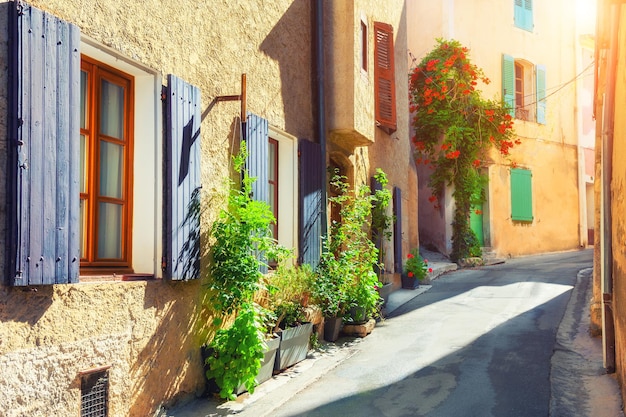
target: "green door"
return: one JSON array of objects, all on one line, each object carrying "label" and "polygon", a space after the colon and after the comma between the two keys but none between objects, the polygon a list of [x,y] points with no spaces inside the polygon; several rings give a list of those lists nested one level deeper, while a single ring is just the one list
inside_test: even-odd
[{"label": "green door", "polygon": [[483,207],[482,202],[481,204],[472,206],[470,213],[470,227],[477,237],[481,247],[484,247],[483,222],[483,210],[482,212]]}]

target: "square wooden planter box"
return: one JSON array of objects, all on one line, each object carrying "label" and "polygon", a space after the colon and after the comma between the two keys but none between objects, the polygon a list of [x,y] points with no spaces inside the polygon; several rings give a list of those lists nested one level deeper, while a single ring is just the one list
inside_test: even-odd
[{"label": "square wooden planter box", "polygon": [[280,336],[280,345],[277,353],[274,367],[274,371],[278,372],[287,368],[305,359],[308,353],[309,340],[313,327],[313,323],[304,323],[298,326],[287,328],[276,333]]}]

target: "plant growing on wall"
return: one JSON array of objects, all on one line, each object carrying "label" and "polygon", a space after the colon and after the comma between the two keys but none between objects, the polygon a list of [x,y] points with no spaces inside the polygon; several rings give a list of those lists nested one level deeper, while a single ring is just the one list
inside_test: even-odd
[{"label": "plant growing on wall", "polygon": [[214,322],[215,327],[222,325],[224,317],[236,316],[229,328],[218,330],[215,337],[207,346],[211,353],[205,361],[209,368],[206,374],[209,379],[214,379],[220,390],[220,395],[224,398],[234,398],[235,389],[243,384],[249,392],[254,392],[255,378],[259,371],[265,345],[265,329],[270,328],[265,319],[271,315],[254,302],[254,298],[261,285],[263,275],[259,269],[264,263],[259,259],[261,254],[272,259],[280,259],[288,253],[285,249],[280,248],[271,236],[270,226],[275,220],[268,203],[251,199],[251,186],[255,179],[249,177],[247,171],[243,169],[246,156],[245,142],[243,142],[239,154],[233,157],[235,171],[243,173],[242,184],[230,183],[227,209],[221,211],[219,217],[212,226],[211,234],[215,241],[212,250],[212,262],[209,268],[211,278],[208,286],[212,292],[212,302],[214,310],[220,314]]},{"label": "plant growing on wall", "polygon": [[[378,256],[379,251],[371,239],[372,207],[378,203],[377,194],[372,194],[369,186],[363,185],[352,191],[343,176],[334,175],[331,181],[331,186],[338,190],[338,195],[328,199],[332,203],[340,206],[341,221],[332,223],[329,237],[323,243],[323,250],[319,270],[321,275],[319,287],[314,291],[318,300],[322,299],[321,303],[329,316],[334,312],[342,315],[349,307],[359,307],[365,310],[366,316],[371,317],[377,315],[380,299],[377,289],[381,285],[374,270],[375,266],[381,267]],[[387,181],[384,173],[379,170],[376,176],[381,183]]]},{"label": "plant growing on wall", "polygon": [[469,50],[457,41],[438,39],[436,47],[410,72],[410,108],[415,135],[412,139],[415,149],[416,162],[425,164],[433,170],[428,182],[433,195],[428,199],[439,208],[439,199],[446,186],[454,186],[453,196],[455,200],[451,259],[456,260],[481,254],[479,243],[469,224],[469,216],[472,206],[485,200],[484,187],[488,179],[480,171],[491,149],[496,149],[506,158],[513,146],[520,143],[513,135],[513,123],[509,108],[505,103],[484,99],[477,87],[478,82],[489,83],[482,70],[470,61],[468,55]]},{"label": "plant growing on wall", "polygon": [[391,231],[391,227],[396,217],[387,213],[392,198],[391,193],[387,188],[388,180],[385,173],[378,167],[374,180],[378,183],[379,187],[374,190],[374,197],[372,205],[371,219],[372,239],[379,250],[378,259],[378,263],[380,267],[376,268],[379,276],[379,281],[383,270],[382,266],[384,258],[384,241],[389,241],[392,235]]}]

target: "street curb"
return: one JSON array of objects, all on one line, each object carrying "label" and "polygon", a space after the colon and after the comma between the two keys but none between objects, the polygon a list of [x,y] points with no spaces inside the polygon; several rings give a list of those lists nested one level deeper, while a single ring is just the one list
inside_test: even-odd
[{"label": "street curb", "polygon": [[592,285],[592,267],[579,271],[562,319],[557,330],[556,340],[551,363],[550,382],[551,386],[550,415],[554,417],[567,416],[623,417],[621,394],[614,375],[607,375],[602,363],[602,344],[600,338],[593,338],[589,333],[590,320],[589,316]]}]

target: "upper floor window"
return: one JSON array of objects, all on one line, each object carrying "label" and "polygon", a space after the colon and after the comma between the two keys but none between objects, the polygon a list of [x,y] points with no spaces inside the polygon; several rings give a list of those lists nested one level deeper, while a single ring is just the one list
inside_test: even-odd
[{"label": "upper floor window", "polygon": [[395,67],[394,60],[393,29],[391,25],[379,22],[374,22],[375,42],[374,58],[375,98],[375,108],[376,122],[377,126],[389,133],[396,131],[397,127],[396,115],[395,90]]},{"label": "upper floor window", "polygon": [[546,122],[546,73],[545,66],[541,65],[534,65],[524,60],[516,59],[511,56],[503,54],[502,81],[502,89],[503,99],[510,109],[510,114],[517,119],[545,124]]},{"label": "upper floor window", "polygon": [[534,24],[533,19],[533,0],[514,0],[514,22],[515,26],[521,29],[528,31],[533,31]]}]

